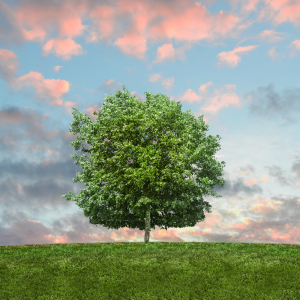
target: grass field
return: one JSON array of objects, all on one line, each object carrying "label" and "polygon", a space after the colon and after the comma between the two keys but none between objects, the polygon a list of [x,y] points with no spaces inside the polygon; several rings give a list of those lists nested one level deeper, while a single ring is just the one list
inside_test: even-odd
[{"label": "grass field", "polygon": [[300,299],[300,245],[276,244],[216,243],[197,243],[189,242],[181,243],[151,242],[147,244],[141,243],[93,243],[29,245],[13,246],[0,246],[0,300],[27,299],[119,299],[212,299],[216,300],[227,299]]}]

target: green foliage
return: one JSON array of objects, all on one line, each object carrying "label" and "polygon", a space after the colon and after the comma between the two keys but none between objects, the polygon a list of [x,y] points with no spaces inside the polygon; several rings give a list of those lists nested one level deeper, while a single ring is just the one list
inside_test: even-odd
[{"label": "green foliage", "polygon": [[[63,196],[68,201],[75,201],[89,219],[91,224],[99,224],[109,228],[119,229],[125,227],[146,230],[146,224],[144,220],[150,211],[150,227],[154,229],[156,225],[162,228],[195,226],[196,223],[205,219],[204,210],[210,212],[211,205],[203,200],[202,196],[208,194],[220,197],[211,188],[217,184],[222,187],[226,180],[216,178],[222,175],[222,166],[226,164],[217,162],[213,156],[219,148],[217,138],[210,135],[206,138],[205,133],[209,128],[203,120],[203,114],[196,119],[189,112],[181,112],[181,105],[161,94],[154,95],[146,92],[146,99],[144,104],[130,94],[123,85],[123,92],[117,91],[115,96],[107,96],[95,122],[74,108],[72,113],[75,119],[71,125],[70,131],[74,134],[80,133],[76,140],[70,143],[78,151],[84,139],[92,146],[88,149],[80,148],[83,152],[91,154],[87,156],[72,155],[76,160],[75,164],[80,164],[83,171],[72,181],[86,183],[87,189],[81,190],[78,196],[71,192]],[[193,174],[197,176],[194,183]]]}]

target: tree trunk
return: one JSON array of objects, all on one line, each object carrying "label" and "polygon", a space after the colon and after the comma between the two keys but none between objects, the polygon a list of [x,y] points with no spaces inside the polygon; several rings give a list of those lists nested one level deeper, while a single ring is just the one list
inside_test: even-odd
[{"label": "tree trunk", "polygon": [[145,229],[144,242],[147,244],[149,242],[150,232],[150,206],[149,209],[146,213],[145,224]]}]

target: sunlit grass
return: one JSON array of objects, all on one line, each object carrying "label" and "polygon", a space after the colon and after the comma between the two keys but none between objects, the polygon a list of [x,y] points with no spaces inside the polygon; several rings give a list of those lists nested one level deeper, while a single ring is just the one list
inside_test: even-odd
[{"label": "sunlit grass", "polygon": [[300,299],[300,245],[276,244],[216,243],[183,243],[151,242],[147,244],[141,243],[92,243],[4,246],[0,246],[0,299],[119,299],[262,299]]}]

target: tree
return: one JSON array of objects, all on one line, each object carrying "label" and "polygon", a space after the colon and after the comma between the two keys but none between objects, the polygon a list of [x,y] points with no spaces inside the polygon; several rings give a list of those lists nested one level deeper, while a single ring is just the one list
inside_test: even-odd
[{"label": "tree", "polygon": [[[75,119],[71,125],[70,132],[82,134],[77,139],[70,143],[78,151],[83,139],[92,146],[88,149],[82,147],[81,151],[92,154],[88,156],[70,155],[77,160],[74,164],[80,164],[83,170],[73,181],[85,183],[88,189],[81,190],[78,196],[71,192],[62,196],[68,201],[75,201],[89,219],[91,224],[99,224],[109,228],[119,229],[125,227],[145,230],[144,242],[149,243],[150,228],[154,229],[155,225],[161,228],[175,227],[180,228],[194,225],[198,222],[205,219],[204,210],[210,212],[211,205],[203,200],[202,195],[210,194],[219,197],[211,188],[215,185],[223,186],[226,180],[216,178],[222,175],[222,165],[225,166],[225,162],[219,163],[212,157],[220,147],[217,138],[210,135],[206,138],[205,133],[209,128],[203,120],[203,114],[196,119],[191,115],[189,109],[186,113],[181,112],[181,105],[161,94],[154,95],[146,92],[146,101],[142,102],[130,95],[123,85],[123,91],[116,91],[116,97],[107,95],[99,112],[95,124],[91,119],[74,108],[72,113]],[[190,175],[196,175],[195,181]]]}]

